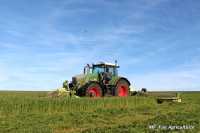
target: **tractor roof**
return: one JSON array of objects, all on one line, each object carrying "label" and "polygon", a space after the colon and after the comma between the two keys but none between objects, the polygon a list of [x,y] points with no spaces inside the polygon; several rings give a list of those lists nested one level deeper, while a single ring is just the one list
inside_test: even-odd
[{"label": "tractor roof", "polygon": [[119,67],[117,64],[105,62],[99,62],[95,64],[92,65],[97,66],[108,66],[115,67]]}]

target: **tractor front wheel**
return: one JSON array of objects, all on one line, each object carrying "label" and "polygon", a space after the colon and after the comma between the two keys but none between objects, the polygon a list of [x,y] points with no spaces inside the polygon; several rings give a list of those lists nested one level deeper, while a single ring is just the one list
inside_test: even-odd
[{"label": "tractor front wheel", "polygon": [[86,90],[86,96],[93,97],[101,97],[102,95],[102,90],[99,84],[95,83],[93,83],[89,85]]},{"label": "tractor front wheel", "polygon": [[122,79],[121,79],[117,82],[115,90],[115,96],[124,97],[128,96],[129,94],[130,89],[129,88],[129,84],[126,80]]}]

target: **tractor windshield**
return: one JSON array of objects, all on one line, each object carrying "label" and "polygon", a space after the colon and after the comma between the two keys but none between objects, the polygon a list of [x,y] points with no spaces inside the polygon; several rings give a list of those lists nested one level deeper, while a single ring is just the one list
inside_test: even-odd
[{"label": "tractor windshield", "polygon": [[104,73],[102,72],[111,73],[109,74],[113,75],[117,76],[118,75],[117,68],[118,67],[106,66],[93,66],[93,70],[92,73]]},{"label": "tractor windshield", "polygon": [[93,69],[93,73],[100,73],[104,72],[104,67],[99,66],[95,66]]},{"label": "tractor windshield", "polygon": [[111,74],[112,75],[117,76],[118,75],[117,68],[115,67],[106,67],[106,72]]},{"label": "tractor windshield", "polygon": [[112,76],[114,73],[114,68],[112,67],[108,67],[106,72],[111,73]]}]

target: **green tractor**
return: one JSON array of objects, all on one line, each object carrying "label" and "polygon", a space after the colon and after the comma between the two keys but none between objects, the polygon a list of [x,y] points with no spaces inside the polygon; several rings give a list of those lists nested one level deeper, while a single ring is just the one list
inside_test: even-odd
[{"label": "green tractor", "polygon": [[76,92],[74,93],[78,96],[101,97],[104,96],[116,96],[125,97],[129,95],[130,91],[130,83],[127,78],[119,76],[118,75],[118,70],[119,66],[117,65],[117,61],[115,61],[115,64],[110,63],[100,62],[96,64],[92,64],[92,66],[88,64],[84,67],[84,71],[83,74],[82,74],[72,77],[72,81],[68,84],[68,80],[63,83],[63,87],[72,92]]}]

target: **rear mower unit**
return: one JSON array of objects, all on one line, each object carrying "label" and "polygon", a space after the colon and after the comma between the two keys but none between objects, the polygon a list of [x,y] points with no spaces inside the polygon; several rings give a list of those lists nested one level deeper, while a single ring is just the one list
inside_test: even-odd
[{"label": "rear mower unit", "polygon": [[127,78],[119,76],[118,75],[118,70],[119,66],[117,65],[117,61],[115,61],[115,64],[109,63],[101,62],[94,64],[90,65],[88,64],[84,67],[84,71],[83,74],[77,75],[73,77],[72,76],[72,80],[69,84],[67,80],[63,83],[63,87],[71,91],[75,91],[76,95],[81,96],[97,97],[108,96],[116,96],[125,97],[129,95],[130,91],[130,83]]}]

